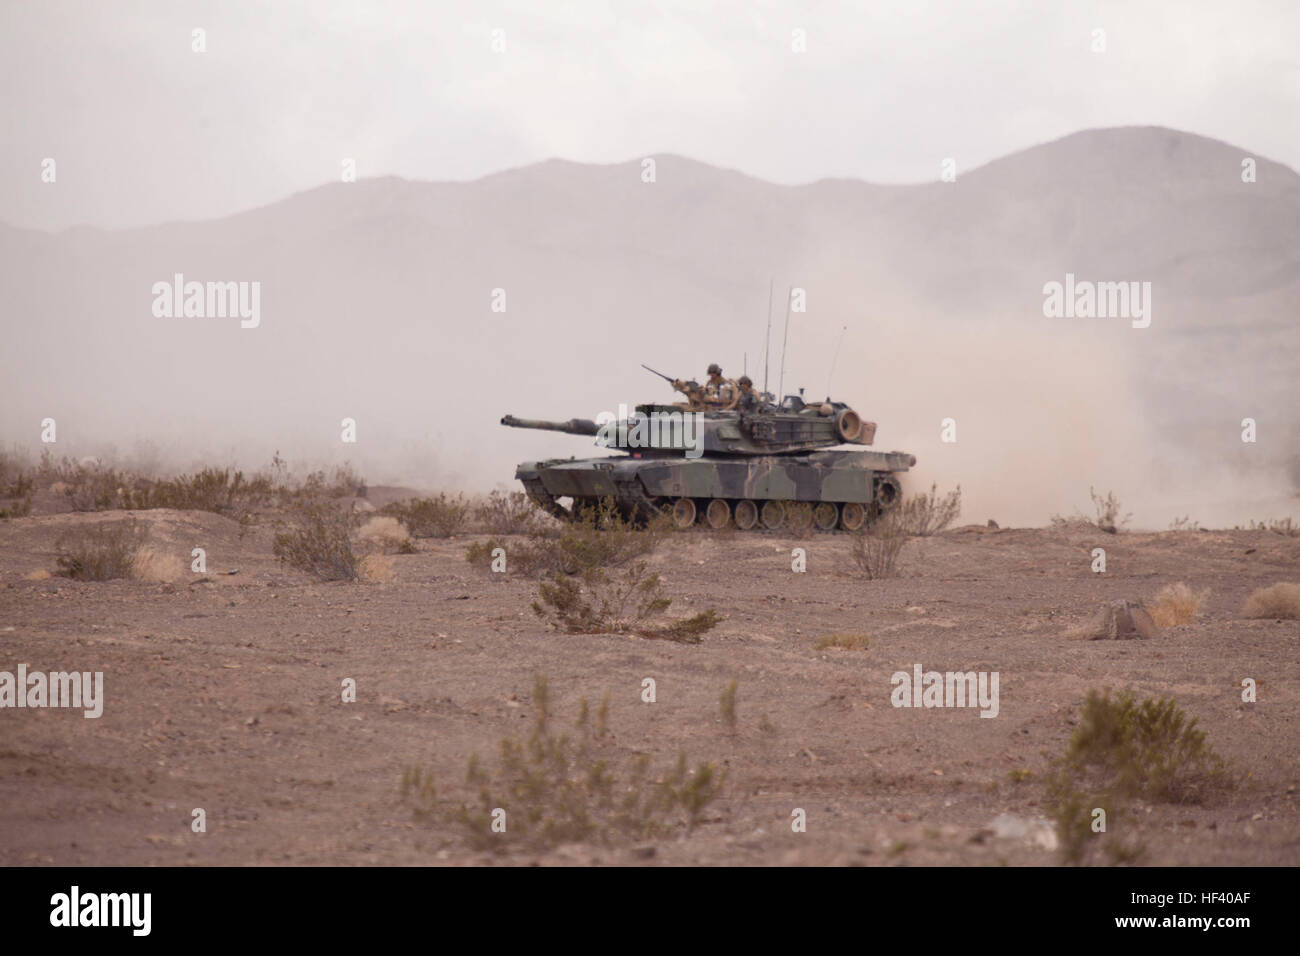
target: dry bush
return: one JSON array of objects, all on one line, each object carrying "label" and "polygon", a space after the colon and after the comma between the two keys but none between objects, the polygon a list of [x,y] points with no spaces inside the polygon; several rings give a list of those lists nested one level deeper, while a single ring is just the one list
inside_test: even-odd
[{"label": "dry bush", "polygon": [[636,561],[617,569],[589,568],[576,577],[567,577],[561,574],[539,584],[539,599],[531,605],[537,615],[569,633],[634,633],[645,637],[666,639],[681,643],[699,644],[704,634],[722,620],[715,610],[710,609],[686,618],[665,623],[657,620],[671,605],[672,600],[664,595],[658,574],[649,571],[645,562]]},{"label": "dry bush", "polygon": [[731,733],[736,731],[738,718],[737,709],[737,701],[738,683],[737,679],[732,679],[720,694],[719,705],[720,717]]},{"label": "dry bush", "polygon": [[[1205,741],[1205,736],[1171,698],[1147,698],[1138,703],[1129,691],[1113,697],[1090,690],[1063,759],[1056,761],[1046,779],[1046,806],[1055,823],[1062,851],[1068,862],[1081,862],[1089,847],[1093,808],[1104,808],[1111,822],[1123,811],[1129,799],[1185,804],[1202,802],[1210,795],[1236,786],[1222,759]],[[1141,848],[1111,843],[1110,850],[1117,859],[1140,854]]]},{"label": "dry bush", "polygon": [[494,489],[488,497],[473,508],[473,518],[480,531],[494,535],[529,534],[540,529],[553,527],[555,520],[541,510],[526,493],[520,491],[504,492]]},{"label": "dry bush", "polygon": [[1171,531],[1200,531],[1199,522],[1187,516],[1182,516],[1172,520],[1168,528]]},{"label": "dry bush", "polygon": [[79,529],[59,538],[56,544],[57,575],[90,582],[132,577],[138,555],[148,536],[148,530],[133,520],[110,521]]},{"label": "dry bush", "polygon": [[361,529],[358,536],[359,542],[363,549],[382,553],[391,548],[400,550],[411,541],[407,530],[397,519],[387,516],[378,516],[370,519]]},{"label": "dry bush", "polygon": [[16,450],[12,453],[0,451],[0,520],[16,517],[23,517],[30,514],[32,494],[35,489],[34,470],[25,457]]},{"label": "dry bush", "polygon": [[300,500],[306,498],[339,498],[353,496],[365,497],[366,488],[364,480],[348,462],[336,467],[331,475],[322,469],[309,473],[299,482],[291,478],[287,468],[277,452],[272,464],[272,475],[278,476],[278,482],[274,476],[271,480],[274,484],[278,483],[281,494],[282,500]]},{"label": "dry bush", "polygon": [[1288,620],[1300,619],[1300,583],[1279,582],[1271,586],[1257,589],[1248,598],[1243,607],[1242,614],[1248,618],[1266,618]]},{"label": "dry bush", "polygon": [[320,501],[306,500],[292,509],[290,526],[274,535],[273,553],[281,562],[306,572],[321,580],[355,580],[361,575],[358,559],[352,548],[350,536],[357,520],[351,511]]},{"label": "dry bush", "polygon": [[134,483],[134,478],[113,468],[100,466],[88,467],[77,465],[75,470],[65,482],[67,487],[66,494],[74,511],[85,512],[121,508],[125,504],[124,496]]},{"label": "dry bush", "polygon": [[177,555],[167,553],[149,546],[144,546],[137,551],[132,566],[131,576],[137,580],[152,583],[166,583],[173,582],[181,578],[184,572],[183,562]]},{"label": "dry bush", "polygon": [[183,474],[172,478],[153,481],[134,479],[126,483],[121,506],[136,509],[169,508],[180,510],[197,510],[235,517],[250,513],[272,502],[275,490],[269,476],[259,474],[247,479],[241,470],[206,468],[191,475]]},{"label": "dry bush", "polygon": [[417,498],[392,503],[380,509],[380,514],[397,518],[408,528],[413,536],[418,538],[441,537],[450,537],[458,533],[465,527],[471,506],[463,494],[451,496],[441,492],[437,497]]},{"label": "dry bush", "polygon": [[31,512],[32,496],[30,490],[26,494],[10,498],[0,506],[0,520],[28,516]]},{"label": "dry bush", "polygon": [[897,562],[902,549],[908,539],[899,511],[895,509],[873,520],[864,528],[853,534],[851,556],[861,573],[870,581],[894,576],[897,572]]},{"label": "dry bush", "polygon": [[944,530],[960,515],[961,491],[959,484],[955,490],[942,497],[937,494],[937,484],[932,484],[929,493],[908,497],[898,508],[898,521],[904,533],[916,536],[929,536]]},{"label": "dry bush", "polygon": [[1248,530],[1268,531],[1290,537],[1300,536],[1300,525],[1296,525],[1291,518],[1275,519],[1263,521],[1249,521]]},{"label": "dry bush", "polygon": [[1160,589],[1153,602],[1145,605],[1156,626],[1162,628],[1192,623],[1211,593],[1208,589],[1199,593],[1193,592],[1185,583],[1179,582]]},{"label": "dry bush", "polygon": [[390,581],[394,578],[394,558],[378,552],[366,554],[358,563],[358,575],[359,579],[368,583],[382,583]]},{"label": "dry bush", "polygon": [[485,542],[472,544],[467,550],[467,561],[479,567],[490,568],[492,550],[500,546],[506,550],[508,571],[531,577],[550,577],[558,573],[581,574],[589,570],[618,567],[654,552],[671,532],[671,520],[665,515],[657,516],[642,526],[621,517],[611,498],[594,507],[578,509],[573,520],[560,524],[544,523],[535,528],[525,541],[506,542],[494,537]]},{"label": "dry bush", "polygon": [[818,639],[813,645],[815,650],[821,650],[833,648],[852,650],[867,650],[870,646],[870,637],[866,634],[833,633]]},{"label": "dry bush", "polygon": [[1104,498],[1097,494],[1090,485],[1090,494],[1096,513],[1096,526],[1101,530],[1108,533],[1117,533],[1132,517],[1131,513],[1126,513],[1121,516],[1121,504],[1112,491],[1107,493]]},{"label": "dry bush", "polygon": [[[411,767],[403,775],[401,792],[419,820],[459,824],[473,847],[501,851],[519,847],[537,850],[574,842],[624,843],[688,832],[697,825],[705,808],[720,795],[725,773],[712,763],[701,763],[690,769],[683,753],[669,769],[653,773],[651,755],[620,748],[607,730],[608,692],[594,720],[584,698],[571,735],[551,729],[549,684],[544,676],[537,677],[533,688],[534,728],[528,739],[503,738],[498,766],[489,770],[473,755],[467,767],[466,786],[478,792],[473,799],[440,801],[431,774]],[[504,811],[504,832],[493,832],[497,811]]]}]

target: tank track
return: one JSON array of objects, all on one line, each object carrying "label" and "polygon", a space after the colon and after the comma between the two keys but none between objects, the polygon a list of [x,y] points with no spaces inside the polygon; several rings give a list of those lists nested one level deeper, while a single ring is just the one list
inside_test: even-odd
[{"label": "tank track", "polygon": [[[646,522],[673,504],[672,500],[655,497],[648,494],[639,480],[617,481],[614,499],[616,508],[625,520]],[[575,509],[567,509],[545,490],[540,479],[523,480],[528,496],[548,513],[562,520],[573,520]],[[767,528],[760,523],[742,533],[774,536],[794,533],[849,534],[854,532],[840,526],[838,520],[834,528],[820,528],[810,521],[799,528],[787,521],[775,528]],[[866,506],[866,524],[877,518],[881,513],[892,509],[898,498],[896,493],[881,494],[878,487],[876,500]],[[709,503],[704,498],[696,501],[698,516],[692,527],[678,529],[706,532],[713,531],[703,519],[704,508]],[[597,502],[593,500],[580,499],[574,503],[577,507],[594,506]],[[764,499],[754,501],[760,509],[767,503]],[[738,530],[732,522],[731,528]]]},{"label": "tank track", "polygon": [[540,508],[553,516],[562,520],[570,520],[574,517],[571,511],[558,503],[556,499],[547,492],[540,478],[533,479],[520,479],[526,493]]}]

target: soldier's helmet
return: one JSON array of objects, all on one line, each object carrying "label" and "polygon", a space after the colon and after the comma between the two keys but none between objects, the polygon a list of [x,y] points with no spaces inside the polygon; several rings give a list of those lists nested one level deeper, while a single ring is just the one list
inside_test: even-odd
[{"label": "soldier's helmet", "polygon": [[711,375],[716,374],[720,376],[722,371],[720,366],[715,363],[711,363],[707,369],[707,373]]},{"label": "soldier's helmet", "polygon": [[745,375],[741,375],[743,376],[738,380],[738,384],[743,387],[748,387],[752,386],[752,381],[749,376]]}]

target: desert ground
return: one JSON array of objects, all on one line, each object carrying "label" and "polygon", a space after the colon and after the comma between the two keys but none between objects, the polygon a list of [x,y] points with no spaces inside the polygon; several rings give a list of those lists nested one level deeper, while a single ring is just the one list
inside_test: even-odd
[{"label": "desert ground", "polygon": [[[850,558],[850,535],[686,532],[674,534],[648,559],[674,600],[669,615],[716,609],[723,621],[694,645],[627,635],[561,633],[532,612],[538,581],[470,566],[465,548],[485,535],[418,539],[415,554],[393,554],[389,581],[320,583],[274,559],[270,522],[245,523],[204,511],[67,512],[38,497],[33,515],[0,521],[0,669],[103,671],[105,703],[98,720],[63,709],[13,709],[0,713],[0,863],[7,865],[502,864],[773,865],[1049,865],[1063,860],[1045,819],[1043,778],[1066,744],[1090,688],[1174,696],[1239,779],[1236,787],[1200,804],[1137,803],[1111,826],[1144,847],[1138,864],[1271,865],[1300,863],[1300,621],[1244,618],[1242,604],[1255,588],[1300,579],[1300,538],[1259,530],[1104,533],[1083,525],[1022,529],[968,525],[908,542],[896,578],[866,580]],[[721,789],[692,829],[679,825],[654,836],[488,849],[449,818],[416,814],[401,782],[413,766],[432,776],[441,795],[472,797],[465,782],[471,754],[492,768],[503,737],[526,737],[536,715],[532,691],[537,674],[549,680],[553,721],[563,727],[609,692],[607,745],[669,767],[679,755],[726,770]],[[148,526],[153,547],[176,558],[175,580],[81,582],[53,575],[58,537],[78,526],[132,518]],[[1210,593],[1194,623],[1162,629],[1151,639],[1087,640],[1077,634],[1108,600],[1146,601],[1176,581]],[[892,673],[923,669],[999,672],[1000,712],[986,720],[976,710],[891,707]],[[868,635],[867,649],[815,649],[817,639],[834,634]],[[735,725],[722,719],[720,696],[736,681]],[[207,573],[189,570],[191,548],[206,548]],[[806,548],[807,572],[792,572],[793,548]],[[1242,702],[1244,678],[1257,682],[1258,702]],[[1095,547],[1107,550],[1106,572],[1091,571]],[[642,702],[643,679],[655,680],[656,702]],[[205,810],[206,832],[192,832],[193,809]],[[340,687],[355,679],[356,702],[343,703]],[[795,808],[806,813],[806,832],[791,828]]]}]

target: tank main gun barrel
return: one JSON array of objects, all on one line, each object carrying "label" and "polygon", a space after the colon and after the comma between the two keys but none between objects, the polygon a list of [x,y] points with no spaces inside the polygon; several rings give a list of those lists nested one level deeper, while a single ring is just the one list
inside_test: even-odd
[{"label": "tank main gun barrel", "polygon": [[511,427],[555,431],[578,435],[596,436],[599,431],[599,427],[594,421],[581,419],[572,419],[562,422],[516,418],[510,415],[506,415],[501,420],[500,424]]}]

